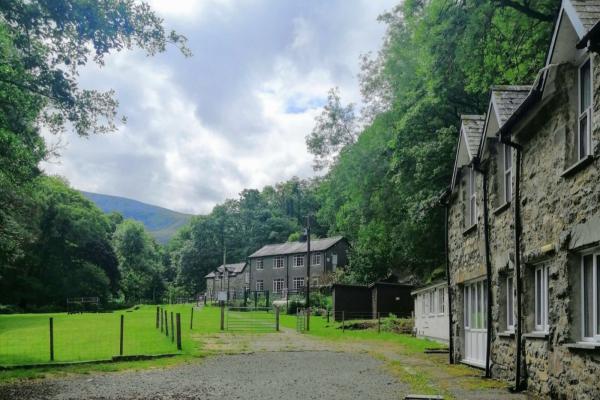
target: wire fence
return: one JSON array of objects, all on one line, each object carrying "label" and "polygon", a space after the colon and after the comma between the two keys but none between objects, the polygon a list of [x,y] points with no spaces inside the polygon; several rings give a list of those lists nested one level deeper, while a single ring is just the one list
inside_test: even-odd
[{"label": "wire fence", "polygon": [[[156,355],[175,353],[181,349],[181,337],[177,342],[177,318],[174,314],[172,327],[169,313],[169,334],[157,327],[157,307],[143,306],[114,313],[44,314],[20,314],[0,316],[0,364],[5,366],[49,363],[54,362],[89,361],[111,359],[122,356]],[[181,324],[187,323],[180,320],[179,334],[181,335]]]}]

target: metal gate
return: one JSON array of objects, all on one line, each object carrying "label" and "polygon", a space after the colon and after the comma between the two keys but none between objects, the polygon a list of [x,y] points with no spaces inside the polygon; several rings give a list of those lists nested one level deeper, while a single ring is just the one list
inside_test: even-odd
[{"label": "metal gate", "polygon": [[269,308],[237,307],[230,307],[226,309],[225,318],[225,330],[233,332],[272,332],[276,331],[276,320],[275,311]]},{"label": "metal gate", "polygon": [[305,309],[299,309],[297,310],[296,319],[296,328],[299,333],[302,333],[306,331],[307,319],[307,313]]}]

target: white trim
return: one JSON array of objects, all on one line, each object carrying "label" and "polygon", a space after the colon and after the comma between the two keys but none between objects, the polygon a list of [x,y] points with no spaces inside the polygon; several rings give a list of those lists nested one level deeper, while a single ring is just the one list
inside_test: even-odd
[{"label": "white trim", "polygon": [[[580,276],[581,285],[581,340],[585,342],[600,342],[600,329],[598,329],[598,319],[600,312],[598,309],[598,297],[600,293],[598,286],[598,274],[600,269],[598,263],[598,258],[600,257],[600,253],[597,249],[594,251],[590,251],[581,253],[581,278]],[[584,258],[587,256],[592,256],[592,294],[591,298],[592,314],[592,319],[590,322],[592,326],[592,336],[585,336],[585,321],[586,317],[584,303],[585,305],[585,285]]]},{"label": "white trim", "polygon": [[[319,252],[315,253],[312,253],[311,256],[311,266],[320,266],[322,261],[322,254]],[[315,257],[318,257],[318,262],[315,262]]]},{"label": "white trim", "polygon": [[[506,324],[508,332],[514,332],[515,328],[515,289],[514,284],[515,284],[513,275],[509,275],[506,279]],[[512,324],[510,319],[512,313]],[[509,287],[509,280],[512,281]],[[512,299],[512,303],[509,302],[509,299]],[[510,304],[513,307],[509,307]]]},{"label": "white trim", "polygon": [[282,293],[285,288],[285,280],[282,278],[275,278],[272,283],[273,287],[273,293]]},{"label": "white trim", "polygon": [[556,46],[556,42],[561,26],[563,22],[563,16],[566,14],[574,29],[579,39],[584,38],[582,37],[586,34],[586,30],[579,18],[576,11],[568,0],[563,0],[561,6],[556,23],[554,29],[548,53],[546,59],[546,66],[550,64]]},{"label": "white trim", "polygon": [[[255,290],[258,291],[264,291],[264,280],[256,280],[255,285]],[[260,284],[260,289],[259,286],[259,282]]]},{"label": "white trim", "polygon": [[[540,332],[547,333],[549,328],[548,319],[548,282],[549,268],[547,264],[543,263],[535,267],[534,272],[534,328],[536,332]],[[538,270],[541,271],[541,298],[542,304],[538,305]],[[538,324],[538,306],[542,321]]]},{"label": "white trim", "polygon": [[[273,269],[283,269],[285,266],[285,257],[283,256],[275,256],[273,259]],[[281,264],[281,266],[278,266],[278,262],[276,262],[281,260],[282,261]]]},{"label": "white trim", "polygon": [[261,258],[257,259],[256,260],[256,270],[263,270],[264,268],[264,260]]},{"label": "white trim", "polygon": [[[296,268],[300,268],[305,266],[305,256],[303,255],[295,255],[293,256],[292,267]],[[301,259],[301,264],[299,264],[299,262]]]},{"label": "white trim", "polygon": [[[305,286],[305,278],[303,277],[293,277],[292,281],[293,285],[292,286],[294,290],[297,290]],[[298,282],[301,282],[301,285],[298,285]]]}]

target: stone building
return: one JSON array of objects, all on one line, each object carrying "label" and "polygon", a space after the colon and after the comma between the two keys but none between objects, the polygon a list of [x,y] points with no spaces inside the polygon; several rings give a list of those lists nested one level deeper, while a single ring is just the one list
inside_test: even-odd
[{"label": "stone building", "polygon": [[598,42],[600,35],[600,1],[563,0],[545,65],[531,86],[500,86],[492,88],[487,113],[482,116],[463,116],[451,187],[447,196],[449,296],[451,329],[450,346],[452,359],[485,369],[487,375],[512,381],[517,389],[527,388],[535,393],[552,398],[600,399],[600,239],[600,89],[600,61]]},{"label": "stone building", "polygon": [[240,263],[220,265],[216,270],[211,272],[205,276],[206,282],[206,293],[207,299],[216,300],[219,291],[224,291],[228,293],[228,298],[231,299],[241,298],[245,289],[249,289],[249,270],[245,261]]}]

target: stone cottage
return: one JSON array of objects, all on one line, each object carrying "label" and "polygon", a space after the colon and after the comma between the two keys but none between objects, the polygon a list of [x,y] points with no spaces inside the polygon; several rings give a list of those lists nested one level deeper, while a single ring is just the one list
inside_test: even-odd
[{"label": "stone cottage", "polygon": [[531,86],[500,86],[492,88],[487,113],[481,116],[463,116],[451,187],[446,197],[451,361],[462,362],[484,369],[487,375],[512,381],[516,389],[528,388],[532,392],[552,398],[600,399],[600,123],[600,61],[598,41],[600,37],[600,1],[564,0],[557,19],[545,66]]},{"label": "stone cottage", "polygon": [[219,291],[224,291],[228,293],[228,298],[230,299],[243,298],[244,290],[249,289],[249,270],[245,261],[240,263],[228,264],[219,266],[216,270],[211,272],[205,276],[206,282],[206,293],[207,299],[216,300]]}]

